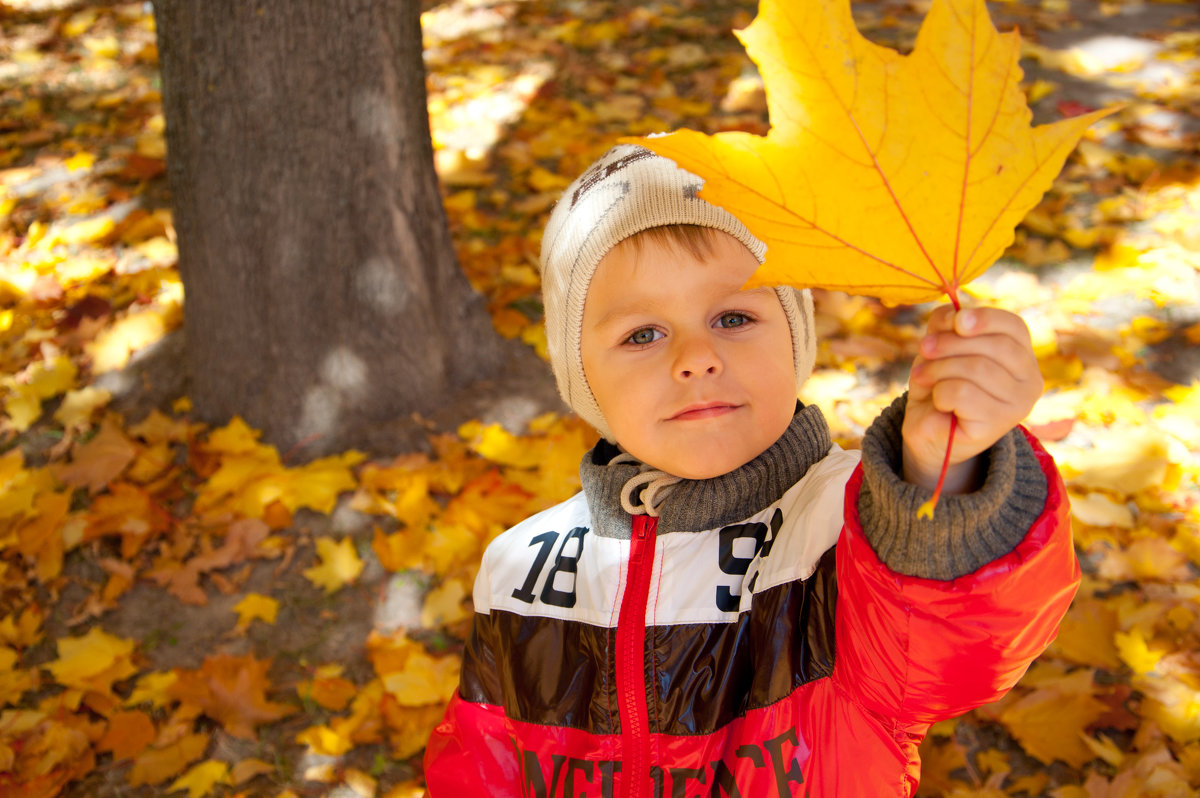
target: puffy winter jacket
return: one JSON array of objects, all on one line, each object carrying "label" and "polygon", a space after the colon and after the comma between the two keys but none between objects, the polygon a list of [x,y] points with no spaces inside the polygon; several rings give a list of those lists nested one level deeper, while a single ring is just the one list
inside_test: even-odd
[{"label": "puffy winter jacket", "polygon": [[[915,505],[882,494],[905,489],[892,474],[866,488],[858,454],[831,446],[823,419],[809,407],[779,443],[732,475],[676,487],[657,518],[625,515],[614,498],[627,475],[605,465],[604,443],[584,461],[584,492],[510,529],[489,546],[474,589],[476,620],[465,654],[460,687],[426,749],[426,778],[430,798],[481,796],[680,798],[720,796],[912,796],[919,780],[918,744],[931,724],[1003,696],[1050,641],[1079,581],[1063,487],[1049,456],[1019,430],[1012,434],[1016,479],[993,461],[984,491],[997,492],[977,523],[954,518],[965,510],[944,498],[937,512],[964,529],[933,545],[982,554],[983,563],[951,579],[902,574],[880,558],[902,535],[890,529],[888,541],[873,539],[864,529],[863,514],[878,528],[902,506],[906,524]],[[1038,507],[997,557],[986,552],[998,544],[973,528],[1006,524],[1031,479],[1039,484]],[[946,559],[946,550],[919,552],[911,541],[897,562]]]}]

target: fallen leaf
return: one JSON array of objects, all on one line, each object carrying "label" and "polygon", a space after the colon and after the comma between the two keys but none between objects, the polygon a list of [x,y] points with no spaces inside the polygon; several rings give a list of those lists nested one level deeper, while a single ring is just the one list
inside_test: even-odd
[{"label": "fallen leaf", "polygon": [[75,638],[65,637],[57,641],[58,659],[44,666],[59,684],[86,690],[109,692],[113,682],[126,678],[138,672],[132,661],[132,656],[136,643],[107,633],[97,626],[92,628],[84,636]]},{"label": "fallen leaf", "polygon": [[116,713],[109,719],[107,730],[96,746],[97,751],[111,751],[115,760],[131,759],[142,753],[156,738],[157,732],[153,722],[146,713],[139,711],[125,711]]},{"label": "fallen leaf", "polygon": [[134,787],[146,785],[159,784],[183,771],[190,763],[200,758],[208,747],[209,739],[205,734],[187,734],[164,746],[148,748],[136,758],[128,776],[129,784]]},{"label": "fallen leaf", "polygon": [[178,680],[167,691],[177,700],[200,709],[206,715],[221,724],[229,734],[244,739],[254,739],[256,726],[273,722],[295,712],[295,708],[289,705],[268,701],[266,694],[270,686],[268,675],[271,660],[258,660],[252,655],[238,657],[225,654],[218,654],[206,658],[200,669],[193,671],[180,671]]},{"label": "fallen leaf", "polygon": [[207,795],[219,784],[229,784],[229,767],[227,763],[210,759],[193,766],[186,773],[175,780],[168,789],[174,791],[187,789],[189,798],[202,798]]},{"label": "fallen leaf", "polygon": [[243,634],[255,618],[269,624],[275,624],[279,603],[276,599],[266,595],[251,593],[244,598],[233,608],[238,613],[239,619],[234,631]]},{"label": "fallen leaf", "polygon": [[114,417],[110,416],[103,421],[99,431],[94,438],[77,448],[70,464],[57,469],[56,474],[64,483],[76,487],[87,487],[90,494],[96,494],[119,476],[124,469],[132,462],[138,450],[121,429]]},{"label": "fallen leaf", "polygon": [[322,564],[303,570],[304,575],[315,585],[324,589],[326,594],[330,594],[355,581],[362,571],[364,564],[358,555],[352,539],[343,537],[339,542],[329,537],[316,538],[316,549]]}]

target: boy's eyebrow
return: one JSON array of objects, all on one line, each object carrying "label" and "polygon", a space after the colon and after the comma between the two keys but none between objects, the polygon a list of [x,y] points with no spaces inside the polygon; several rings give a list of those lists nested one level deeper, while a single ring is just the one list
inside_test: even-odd
[{"label": "boy's eyebrow", "polygon": [[594,327],[604,327],[612,324],[626,317],[638,316],[653,313],[656,303],[650,302],[638,302],[630,305],[621,306],[608,311],[595,322]]}]

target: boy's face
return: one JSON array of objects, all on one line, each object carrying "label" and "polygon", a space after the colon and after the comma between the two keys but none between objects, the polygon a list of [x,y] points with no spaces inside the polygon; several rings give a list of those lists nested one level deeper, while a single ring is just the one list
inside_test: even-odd
[{"label": "boy's face", "polygon": [[731,235],[715,231],[713,255],[699,260],[682,247],[649,239],[617,245],[601,261],[589,287],[583,315],[581,351],[585,375],[615,438],[633,456],[663,471],[689,479],[704,479],[727,473],[753,459],[783,435],[793,415],[796,397],[790,328],[774,289],[740,290],[759,265],[753,255]]}]

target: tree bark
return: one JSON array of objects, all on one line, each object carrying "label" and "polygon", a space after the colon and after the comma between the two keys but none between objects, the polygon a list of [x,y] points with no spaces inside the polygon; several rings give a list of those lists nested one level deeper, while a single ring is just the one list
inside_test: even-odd
[{"label": "tree bark", "polygon": [[192,401],[199,417],[217,423],[239,414],[283,450],[302,445],[308,454],[352,446],[365,426],[436,409],[448,394],[497,368],[499,341],[485,308],[457,265],[438,188],[427,114],[419,0],[293,0],[287,3],[237,0],[155,0],[171,188],[186,303],[184,328]]}]

